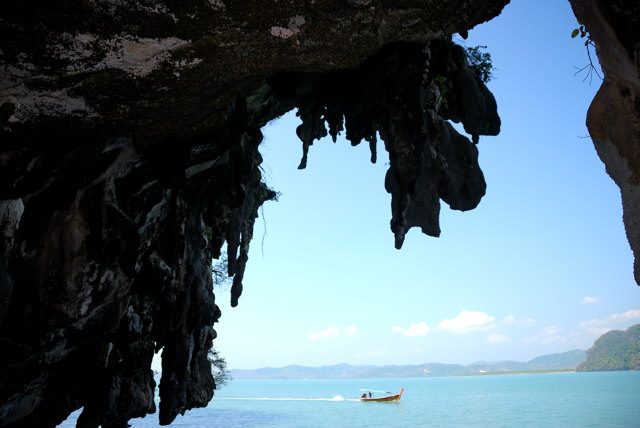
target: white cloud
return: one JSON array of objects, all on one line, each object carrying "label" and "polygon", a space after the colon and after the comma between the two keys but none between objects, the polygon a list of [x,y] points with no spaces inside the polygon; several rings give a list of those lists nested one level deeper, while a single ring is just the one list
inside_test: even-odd
[{"label": "white cloud", "polygon": [[608,327],[588,327],[590,328],[585,328],[585,330],[595,336],[600,336],[607,333],[608,332],[613,330],[612,328]]},{"label": "white cloud", "polygon": [[508,337],[502,334],[496,333],[490,335],[485,339],[487,343],[495,344],[500,343],[502,343],[508,341],[509,339]]},{"label": "white cloud", "polygon": [[631,325],[629,321],[640,319],[640,309],[633,309],[622,313],[615,313],[608,317],[603,319],[593,319],[581,322],[579,326],[594,335],[601,335],[611,330],[625,328]]},{"label": "white cloud", "polygon": [[[625,312],[619,316],[621,319],[636,319],[640,318],[640,309],[635,309],[637,310],[629,310]],[[616,315],[618,314],[613,314]]]},{"label": "white cloud", "polygon": [[563,333],[563,329],[553,325],[544,328],[542,334],[546,336],[557,336],[562,334]]},{"label": "white cloud", "polygon": [[441,329],[455,333],[463,333],[475,331],[484,331],[495,327],[494,322],[494,317],[490,316],[484,312],[466,311],[463,310],[457,317],[450,319],[443,319],[438,325]]},{"label": "white cloud", "polygon": [[316,339],[334,337],[338,336],[340,334],[340,330],[338,328],[330,327],[318,333],[313,333],[309,334],[309,339],[315,340]]},{"label": "white cloud", "polygon": [[313,333],[309,334],[308,338],[312,340],[342,336],[350,336],[356,334],[358,330],[356,326],[347,326],[344,330],[334,327],[330,327],[322,331],[317,333]]},{"label": "white cloud", "polygon": [[541,331],[537,335],[523,339],[523,342],[529,344],[557,344],[566,343],[568,340],[564,332],[564,330],[556,326],[552,325],[551,326],[547,326]]},{"label": "white cloud", "polygon": [[543,336],[535,336],[527,338],[523,340],[524,343],[533,344],[561,344],[567,342],[567,337],[559,335],[553,335],[547,336],[541,335]]},{"label": "white cloud", "polygon": [[574,331],[566,331],[563,329],[554,325],[549,325],[540,330],[536,335],[522,339],[522,342],[526,344],[538,344],[545,345],[575,343],[579,343],[581,336],[580,334]]},{"label": "white cloud", "polygon": [[586,296],[582,298],[580,302],[582,304],[591,304],[600,303],[600,299],[596,297],[588,296]]},{"label": "white cloud", "polygon": [[536,323],[536,320],[532,318],[516,318],[513,314],[509,314],[502,320],[502,324],[507,325],[517,325],[521,326],[526,325],[530,325]]},{"label": "white cloud", "polygon": [[392,328],[392,331],[398,333],[402,334],[404,336],[415,337],[428,335],[427,334],[432,330],[423,322],[411,324],[408,328],[404,328],[397,326]]},{"label": "white cloud", "polygon": [[516,322],[516,318],[512,315],[510,314],[504,318],[503,323],[509,325],[513,324]]}]

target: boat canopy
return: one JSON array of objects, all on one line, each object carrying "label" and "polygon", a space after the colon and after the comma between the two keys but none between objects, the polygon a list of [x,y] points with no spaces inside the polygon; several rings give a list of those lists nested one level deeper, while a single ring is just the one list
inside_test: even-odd
[{"label": "boat canopy", "polygon": [[387,391],[382,391],[369,389],[365,389],[361,388],[360,391],[374,392],[379,393],[391,394],[391,392]]}]

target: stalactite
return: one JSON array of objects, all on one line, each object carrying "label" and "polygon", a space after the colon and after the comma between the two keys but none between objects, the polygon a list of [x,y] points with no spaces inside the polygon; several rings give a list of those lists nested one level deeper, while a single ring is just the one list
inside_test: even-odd
[{"label": "stalactite", "polygon": [[[411,227],[418,226],[427,235],[440,236],[439,220],[440,198],[454,209],[467,210],[476,207],[485,192],[486,185],[477,160],[477,150],[467,138],[457,133],[444,119],[460,121],[476,141],[478,135],[497,135],[500,125],[495,100],[482,81],[468,66],[464,50],[446,39],[423,44],[397,44],[389,46],[356,69],[309,75],[299,74],[271,78],[272,90],[283,99],[297,107],[302,123],[296,131],[303,144],[303,155],[299,168],[306,167],[310,148],[314,141],[327,135],[326,123],[333,140],[345,123],[346,137],[354,146],[365,140],[369,142],[372,162],[376,162],[376,134],[380,134],[389,153],[390,167],[385,183],[387,191],[392,194],[392,211],[391,228],[395,236],[397,249],[402,247],[405,235]],[[436,77],[450,81],[450,95],[443,96],[434,81]],[[306,95],[298,97],[290,95],[299,93],[302,86]]]}]

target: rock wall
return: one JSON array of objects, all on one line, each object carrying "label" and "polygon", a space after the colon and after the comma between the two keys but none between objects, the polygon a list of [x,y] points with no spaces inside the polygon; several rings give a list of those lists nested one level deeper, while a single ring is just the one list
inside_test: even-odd
[{"label": "rock wall", "polygon": [[640,4],[633,0],[569,0],[578,20],[584,24],[596,46],[596,52],[604,74],[604,80],[589,109],[587,117],[587,125],[597,153],[605,164],[608,173],[621,190],[623,209],[623,218],[628,240],[635,257],[634,272],[636,282],[640,285],[640,30]]},{"label": "rock wall", "polygon": [[286,70],[319,72],[357,66],[386,44],[395,41],[424,42],[464,31],[499,14],[507,0],[488,0],[477,2],[466,0],[382,0],[308,0],[301,3],[271,0],[224,1],[220,0],[174,1],[64,0],[55,4],[44,0],[3,4],[0,37],[2,44],[2,82],[0,103],[3,120],[16,133],[22,123],[29,125],[44,118],[71,117],[84,122],[102,122],[109,134],[134,136],[136,145],[150,145],[156,141],[174,137],[183,138],[208,135],[224,123],[228,105],[260,86],[264,77]]},{"label": "rock wall", "polygon": [[102,0],[49,2],[43,1],[3,3],[0,26],[0,284],[0,427],[53,427],[74,410],[83,407],[78,427],[127,427],[127,420],[154,412],[155,384],[150,367],[154,352],[162,351],[159,422],[166,425],[190,408],[207,405],[215,388],[207,355],[216,334],[212,326],[221,316],[212,290],[211,261],[227,243],[229,275],[233,276],[232,305],[237,305],[258,206],[276,195],[260,178],[260,128],[270,120],[297,106],[302,122],[297,131],[305,152],[302,168],[315,138],[343,130],[354,145],[366,140],[373,146],[378,132],[391,156],[385,187],[392,195],[392,229],[399,249],[409,228],[415,226],[437,237],[440,198],[456,209],[473,209],[486,191],[475,144],[457,133],[445,120],[460,121],[471,136],[498,134],[500,125],[494,98],[468,66],[463,49],[451,43],[449,38],[499,14],[506,1],[424,1],[319,0],[306,2],[201,0],[191,2]]}]

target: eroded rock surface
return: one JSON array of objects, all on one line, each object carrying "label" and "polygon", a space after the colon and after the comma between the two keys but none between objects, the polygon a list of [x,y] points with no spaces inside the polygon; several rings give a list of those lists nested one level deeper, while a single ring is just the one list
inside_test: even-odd
[{"label": "eroded rock surface", "polygon": [[[268,80],[279,99],[291,97],[303,123],[296,130],[303,143],[303,154],[299,168],[306,168],[309,149],[314,140],[330,134],[335,141],[338,132],[345,129],[347,138],[354,146],[365,140],[369,142],[372,162],[376,161],[376,137],[379,132],[389,153],[390,165],[385,181],[385,187],[392,196],[392,213],[391,228],[395,236],[396,248],[401,248],[406,232],[414,225],[430,236],[439,236],[440,198],[457,210],[474,209],[484,195],[486,186],[478,161],[478,149],[465,137],[460,135],[445,119],[463,123],[466,131],[473,135],[498,135],[500,125],[495,100],[484,84],[468,67],[465,49],[448,41],[434,41],[426,44],[397,43],[389,45],[355,69],[329,72],[321,74],[285,73]],[[264,105],[265,100],[254,100]]]},{"label": "eroded rock surface", "polygon": [[93,0],[84,2],[13,2],[1,5],[0,28],[0,348],[0,427],[53,427],[74,410],[83,407],[78,427],[125,427],[129,419],[155,412],[154,382],[150,366],[154,352],[162,350],[159,421],[165,425],[190,408],[207,405],[215,387],[206,355],[216,335],[212,325],[221,317],[212,289],[211,262],[227,243],[229,274],[233,276],[232,305],[238,304],[254,221],[260,204],[276,196],[260,178],[260,128],[274,118],[296,107],[303,122],[296,132],[303,143],[303,168],[314,139],[343,130],[354,145],[366,140],[373,146],[378,132],[391,156],[385,187],[392,195],[392,229],[399,249],[410,226],[437,237],[440,198],[455,209],[473,209],[486,191],[475,145],[454,130],[447,119],[461,122],[473,139],[500,131],[494,98],[468,67],[463,49],[451,43],[449,36],[496,16],[507,1],[313,1],[301,3],[203,0],[194,2]]},{"label": "eroded rock surface", "polygon": [[623,218],[628,240],[635,257],[634,272],[636,282],[640,285],[640,30],[640,3],[633,0],[570,0],[576,17],[584,24],[596,46],[596,50],[604,75],[604,80],[589,109],[587,117],[587,126],[598,154],[606,166],[606,170],[621,190],[623,209]]}]

